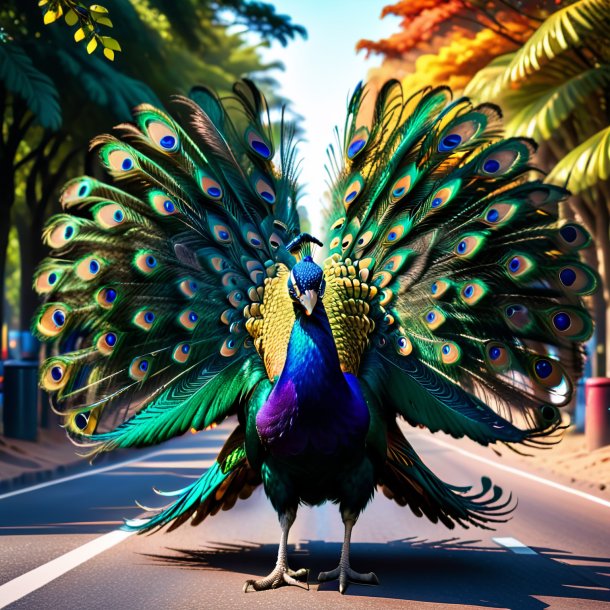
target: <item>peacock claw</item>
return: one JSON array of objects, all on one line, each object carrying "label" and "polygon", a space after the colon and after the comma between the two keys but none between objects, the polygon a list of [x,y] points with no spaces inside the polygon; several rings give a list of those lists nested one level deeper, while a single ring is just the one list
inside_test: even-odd
[{"label": "peacock claw", "polygon": [[254,591],[260,591],[278,588],[281,586],[297,586],[304,589],[309,590],[308,575],[309,577],[309,570],[304,568],[294,571],[284,566],[278,566],[266,577],[258,580],[250,579],[244,582],[243,590],[246,594],[251,586]]},{"label": "peacock claw", "polygon": [[357,584],[374,585],[378,585],[379,581],[376,575],[372,572],[364,574],[356,572],[349,567],[349,565],[340,565],[332,571],[326,572],[321,572],[318,576],[318,582],[325,582],[339,579],[339,590],[341,594],[345,593],[350,583]]}]

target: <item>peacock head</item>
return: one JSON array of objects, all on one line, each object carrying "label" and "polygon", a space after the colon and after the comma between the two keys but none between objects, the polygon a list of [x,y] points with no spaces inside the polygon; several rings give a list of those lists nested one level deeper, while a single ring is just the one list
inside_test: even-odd
[{"label": "peacock head", "polygon": [[314,309],[318,299],[323,297],[325,286],[325,281],[322,268],[315,263],[310,255],[307,255],[294,266],[291,272],[288,284],[289,293],[292,299],[304,310],[306,315],[310,316]]}]

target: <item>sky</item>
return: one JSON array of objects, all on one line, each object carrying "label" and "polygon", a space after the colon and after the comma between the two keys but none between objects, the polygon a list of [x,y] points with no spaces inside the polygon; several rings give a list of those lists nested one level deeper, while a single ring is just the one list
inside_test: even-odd
[{"label": "sky", "polygon": [[399,29],[398,19],[390,16],[380,20],[382,8],[389,0],[274,0],[277,12],[290,15],[294,23],[305,26],[308,32],[308,40],[298,39],[283,47],[277,43],[262,52],[266,60],[281,60],[285,66],[284,72],[274,72],[280,84],[280,93],[292,101],[294,111],[302,116],[306,141],[298,147],[302,161],[301,184],[307,185],[300,202],[307,207],[313,231],[321,236],[321,211],[322,195],[326,189],[324,168],[326,147],[333,141],[333,128],[344,124],[348,95],[360,80],[365,80],[369,69],[380,64],[380,58],[372,56],[367,60],[364,51],[356,54],[355,45],[362,38],[374,40],[386,37]]}]

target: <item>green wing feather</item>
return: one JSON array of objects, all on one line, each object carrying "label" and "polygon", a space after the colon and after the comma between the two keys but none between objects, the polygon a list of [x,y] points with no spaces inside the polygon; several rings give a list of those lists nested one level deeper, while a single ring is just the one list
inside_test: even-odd
[{"label": "green wing feather", "polygon": [[157,443],[193,428],[202,429],[234,412],[265,374],[244,323],[243,308],[263,302],[266,267],[280,262],[291,266],[294,260],[283,245],[299,232],[292,129],[282,123],[281,140],[275,143],[264,98],[250,82],[237,83],[233,97],[222,101],[206,89],[198,88],[191,99],[177,98],[174,116],[146,104],[134,110],[134,123],[117,126],[117,136],[105,135],[93,140],[102,164],[113,180],[113,185],[84,176],[67,183],[60,200],[64,211],[50,220],[43,236],[52,253],[40,266],[33,283],[45,301],[33,323],[37,336],[53,343],[53,354],[41,367],[41,385],[52,394],[53,407],[64,416],[67,432],[79,443],[92,447],[92,452]]},{"label": "green wing feather", "polygon": [[592,335],[592,321],[581,300],[596,289],[598,281],[594,272],[579,260],[579,251],[591,241],[582,226],[558,220],[557,207],[567,192],[531,177],[536,172],[529,163],[536,146],[531,140],[516,138],[502,139],[499,109],[487,104],[474,107],[465,97],[453,102],[448,88],[425,90],[405,100],[400,83],[389,81],[375,99],[372,124],[364,125],[364,94],[359,87],[350,102],[340,154],[331,150],[332,193],[328,217],[330,254],[354,269],[361,279],[380,289],[369,314],[376,324],[359,372],[383,403],[410,422],[482,442],[537,442],[561,426],[559,408],[571,400],[575,379],[582,371],[584,352],[582,343]]}]

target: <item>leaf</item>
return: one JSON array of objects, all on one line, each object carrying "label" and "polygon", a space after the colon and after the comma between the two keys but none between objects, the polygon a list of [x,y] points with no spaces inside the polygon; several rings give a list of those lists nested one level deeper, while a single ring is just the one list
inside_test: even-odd
[{"label": "leaf", "polygon": [[89,9],[91,13],[106,14],[108,13],[108,10],[104,7],[100,5],[90,5]]},{"label": "leaf", "polygon": [[113,61],[115,55],[113,50],[109,48],[104,48],[103,53],[105,57],[111,61]]},{"label": "leaf", "polygon": [[65,20],[67,24],[67,25],[71,26],[75,25],[78,21],[78,17],[76,13],[76,12],[71,9],[66,13],[65,18]]},{"label": "leaf", "polygon": [[37,69],[23,49],[15,43],[0,44],[0,81],[14,94],[24,99],[28,107],[36,117],[38,123],[44,128],[58,130],[62,123],[61,109],[59,103],[59,95],[54,83],[48,76]]},{"label": "leaf", "polygon": [[104,25],[110,28],[114,27],[110,19],[106,17],[99,17],[94,20],[99,24]]},{"label": "leaf", "polygon": [[544,181],[563,186],[575,194],[580,193],[593,187],[599,182],[605,181],[610,178],[610,126],[595,134],[573,150],[560,160]]},{"label": "leaf", "polygon": [[121,51],[121,48],[119,43],[114,38],[105,36],[103,36],[100,38],[102,45],[106,48],[111,49],[115,51]]},{"label": "leaf", "polygon": [[94,52],[98,45],[98,41],[97,41],[96,37],[92,37],[89,41],[86,48],[88,54],[92,54]]},{"label": "leaf", "polygon": [[74,34],[74,41],[79,42],[85,38],[85,33],[83,28],[81,26]]},{"label": "leaf", "polygon": [[602,95],[610,83],[610,66],[593,68],[580,72],[581,68],[572,63],[563,62],[556,68],[560,82],[527,85],[513,95],[506,96],[508,107],[519,109],[507,124],[506,129],[509,134],[531,137],[536,139],[549,140],[556,130],[576,111],[582,108],[587,99],[596,92]]},{"label": "leaf", "polygon": [[516,53],[504,75],[505,82],[515,82],[540,70],[541,66],[567,50],[582,46],[585,41],[596,38],[605,41],[610,24],[610,5],[607,0],[579,0],[551,14]]},{"label": "leaf", "polygon": [[44,25],[48,25],[54,22],[62,16],[63,10],[60,5],[55,11],[50,9],[45,12],[43,19]]},{"label": "leaf", "polygon": [[39,0],[38,5],[39,7],[46,6],[44,5],[48,4],[49,0]]}]

